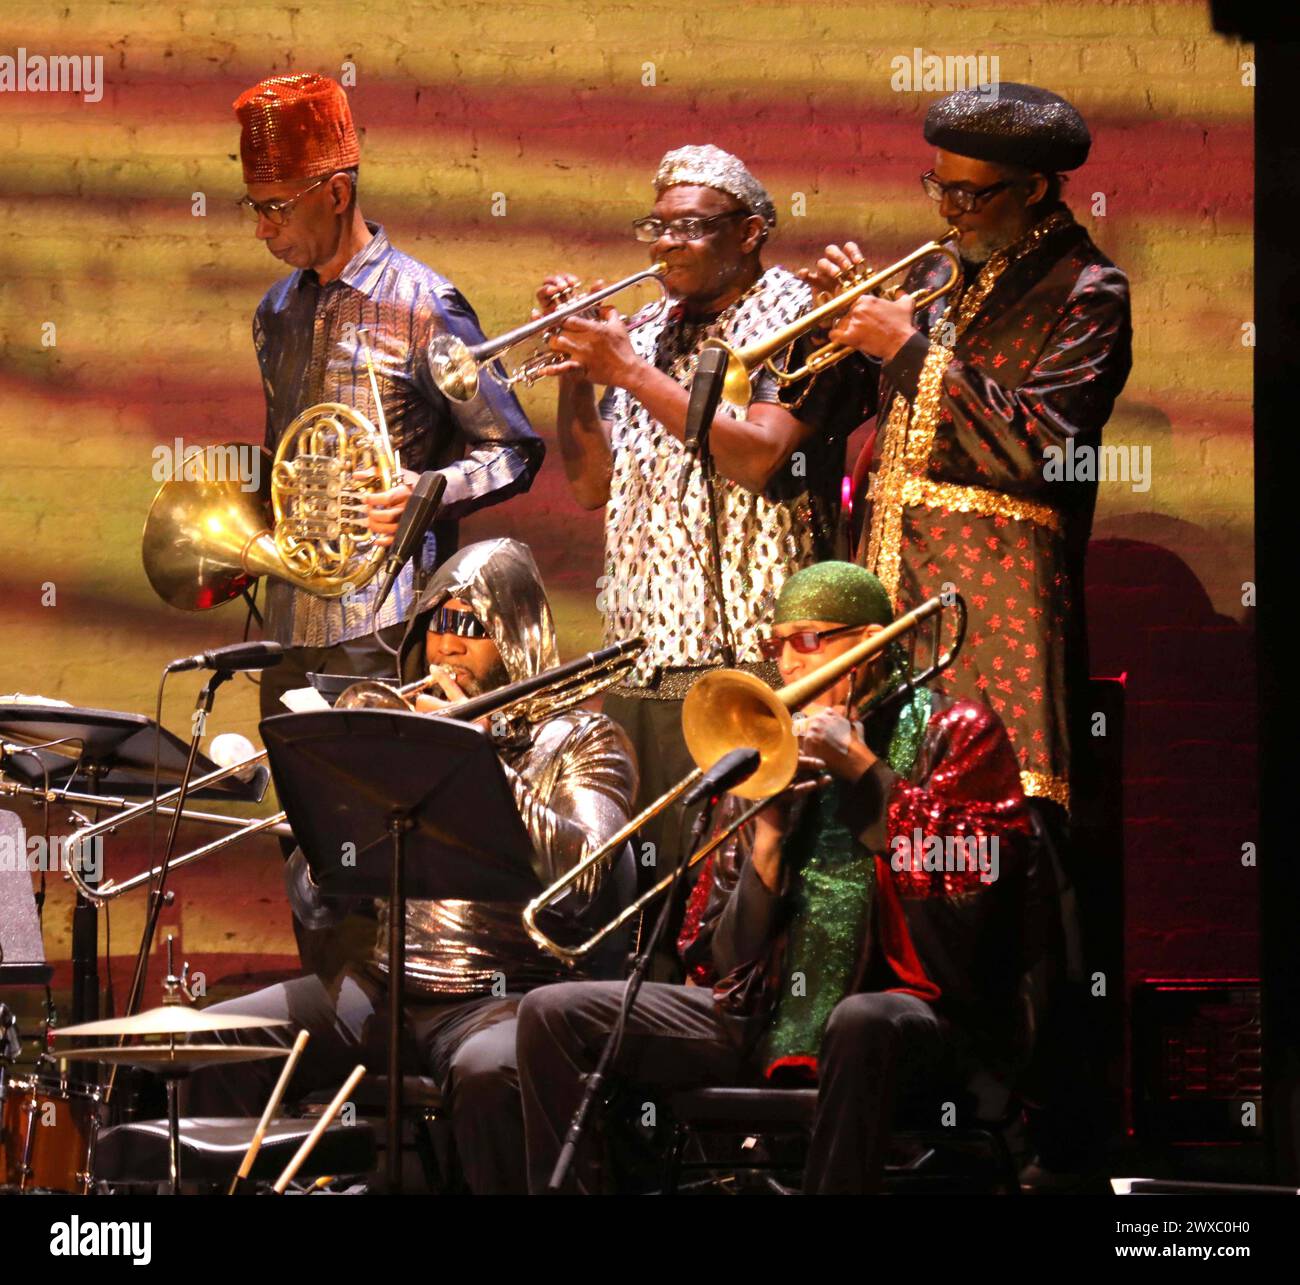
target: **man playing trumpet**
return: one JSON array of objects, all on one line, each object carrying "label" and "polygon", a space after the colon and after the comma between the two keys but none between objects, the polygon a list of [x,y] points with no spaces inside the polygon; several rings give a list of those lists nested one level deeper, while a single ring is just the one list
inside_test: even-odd
[{"label": "man playing trumpet", "polygon": [[[521,1193],[525,1188],[523,1138],[515,1068],[515,1012],[523,992],[573,972],[534,945],[524,930],[519,904],[412,900],[407,908],[405,1003],[411,1073],[433,1076],[449,1102],[458,1155],[471,1191]],[[442,696],[420,698],[420,708],[430,712],[541,673],[559,663],[553,618],[531,552],[515,540],[499,539],[468,546],[437,570],[408,627],[401,651],[406,677],[415,679],[427,666],[437,674]],[[637,779],[635,761],[622,729],[602,715],[576,708],[533,723],[516,718],[489,721],[504,771],[534,849],[534,867],[541,883],[548,885],[615,834],[628,821]],[[293,1024],[271,1038],[287,1044],[298,1026],[312,1034],[290,1087],[291,1097],[336,1084],[357,1061],[384,1071],[391,990],[387,967],[387,902],[379,902],[379,927],[369,960],[349,967],[333,982],[312,974],[216,1007],[287,1019]],[[257,1115],[276,1075],[271,1062],[195,1074],[187,1110],[196,1115]],[[572,915],[602,922],[630,900],[634,881],[628,848],[583,877]],[[300,851],[288,863],[289,892],[297,914],[315,928],[333,922],[344,907],[319,897]],[[615,976],[621,967],[623,942],[590,963],[590,976]]]},{"label": "man playing trumpet", "polygon": [[[905,674],[906,660],[897,641],[855,678],[847,674],[813,703],[798,735],[802,767],[829,772],[834,784],[792,807],[779,799],[711,859],[696,887],[679,942],[693,985],[646,984],[629,1017],[614,1072],[648,1091],[770,1080],[818,1084],[819,1100],[805,1179],[808,1193],[866,1192],[878,1186],[896,1098],[906,1086],[939,1123],[940,1097],[975,1076],[1009,1078],[1023,1062],[1026,1041],[1016,992],[1035,947],[1022,939],[1031,877],[1028,820],[1013,751],[1001,722],[987,706],[920,689],[873,709]],[[519,1014],[519,1065],[532,1191],[544,1191],[582,1087],[621,1006],[622,984],[595,981],[547,987],[526,997]],[[877,633],[894,618],[888,598],[876,577],[851,563],[827,562],[792,575],[779,594],[769,646],[788,685]],[[573,1170],[580,1190],[602,1187],[596,1148],[589,1146]]]},{"label": "man playing trumpet", "polygon": [[[910,299],[861,298],[831,332],[831,338],[883,363],[879,387],[867,401],[880,409],[870,476],[870,512],[858,557],[880,577],[898,609],[908,609],[953,584],[970,604],[969,630],[960,660],[941,682],[946,691],[990,704],[1005,724],[1020,762],[1021,781],[1058,852],[1064,894],[1083,859],[1070,851],[1070,789],[1088,780],[1088,666],[1084,600],[1084,561],[1103,463],[1102,434],[1132,366],[1128,278],[1095,244],[1061,197],[1067,173],[1085,163],[1092,143],[1086,122],[1069,101],[1036,86],[1003,82],[995,95],[973,88],[936,101],[925,115],[924,138],[937,150],[921,186],[956,233],[963,277],[948,300],[913,313]],[[1094,1051],[1086,1033],[1094,1006],[1074,962],[1072,1015],[1057,1006],[1065,1042],[1045,1039],[1047,1098],[1058,1102],[1060,1119],[1040,1138],[1044,1156],[1054,1168],[1081,1167],[1096,1159],[1097,1130],[1079,1115],[1088,1095],[1084,1068]],[[856,246],[830,247],[812,278],[825,288],[862,258]],[[913,292],[929,287],[948,264],[919,264],[906,283]],[[848,394],[840,380],[824,376],[807,400],[839,400]],[[1077,961],[1079,928],[1065,902],[1063,918]]]},{"label": "man playing trumpet", "polygon": [[[644,636],[648,647],[630,679],[607,694],[604,709],[628,730],[641,762],[643,808],[692,767],[680,730],[681,701],[697,677],[724,662],[774,675],[759,653],[759,635],[783,581],[792,571],[832,553],[846,435],[854,427],[824,405],[815,419],[780,407],[775,385],[765,373],[754,377],[750,410],[722,405],[708,432],[717,475],[714,492],[720,566],[714,568],[708,533],[714,522],[698,462],[683,446],[689,389],[699,351],[712,336],[738,343],[788,322],[806,308],[812,292],[789,271],[762,266],[763,247],[777,224],[774,204],[765,189],[736,157],[710,145],[681,147],[665,155],[654,181],[657,199],[651,213],[632,225],[652,260],[668,265],[663,281],[672,303],[662,315],[628,332],[611,306],[596,319],[567,320],[551,346],[569,360],[546,372],[559,376],[557,431],[568,480],[580,506],[605,509],[605,556],[601,598],[608,644]],[[653,845],[660,872],[676,861],[682,810],[673,806],[647,825],[641,837]],[[578,279],[561,273],[548,278],[537,296],[545,309]],[[641,873],[649,883],[659,876],[649,868]]]}]

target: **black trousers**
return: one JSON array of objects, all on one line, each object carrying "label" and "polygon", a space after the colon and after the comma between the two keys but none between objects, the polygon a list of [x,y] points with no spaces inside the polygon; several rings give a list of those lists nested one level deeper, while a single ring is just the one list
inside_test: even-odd
[{"label": "black trousers", "polygon": [[[458,1157],[470,1190],[484,1194],[523,1194],[526,1189],[523,1134],[515,1056],[517,995],[405,1003],[405,1073],[429,1076],[437,1081],[448,1103]],[[365,974],[348,969],[328,986],[319,976],[300,977],[208,1009],[287,1020],[291,1025],[246,1033],[237,1031],[210,1036],[226,1043],[291,1045],[300,1026],[311,1034],[288,1090],[290,1099],[321,1090],[338,1088],[358,1062],[379,1075],[387,1072],[388,988]],[[268,1059],[197,1071],[183,1088],[183,1109],[186,1115],[259,1117],[281,1070],[281,1059]]]},{"label": "black trousers", "polygon": [[[879,1188],[899,1085],[918,1091],[943,1082],[951,1072],[947,1026],[928,1004],[909,995],[861,992],[847,997],[832,1011],[821,1048],[819,1100],[804,1180],[807,1194],[866,1193]],[[518,1013],[518,1067],[527,1149],[529,1189],[536,1194],[545,1191],[570,1121],[583,1093],[581,1078],[592,1070],[619,1010],[624,988],[620,981],[547,985],[525,996]],[[758,1070],[718,1019],[710,989],[648,982],[629,1017],[615,1069],[620,1078],[648,1090],[670,1090],[754,1081]],[[600,1148],[588,1141],[574,1163],[570,1183],[586,1194],[604,1188]]]}]

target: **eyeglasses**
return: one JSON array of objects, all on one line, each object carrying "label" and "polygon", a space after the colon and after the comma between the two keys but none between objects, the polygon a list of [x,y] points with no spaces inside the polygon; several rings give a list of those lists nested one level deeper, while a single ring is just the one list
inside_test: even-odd
[{"label": "eyeglasses", "polygon": [[678,240],[693,241],[704,237],[716,222],[736,217],[750,217],[749,212],[741,209],[707,217],[688,216],[674,219],[666,223],[658,218],[651,216],[635,220],[632,224],[636,240],[647,243],[655,242],[668,233]]},{"label": "eyeglasses", "polygon": [[485,638],[489,635],[486,627],[473,613],[441,607],[432,614],[428,632],[470,638]]},{"label": "eyeglasses", "polygon": [[997,192],[1015,185],[1014,180],[1003,180],[979,189],[972,189],[961,184],[944,182],[938,179],[931,169],[921,176],[921,183],[926,194],[932,201],[939,202],[947,197],[955,208],[964,214],[975,211]]},{"label": "eyeglasses", "polygon": [[778,660],[788,642],[796,652],[807,655],[817,652],[825,640],[864,627],[860,625],[847,625],[821,631],[809,630],[801,630],[781,637],[773,636],[759,640],[760,651],[764,658],[770,660]]},{"label": "eyeglasses", "polygon": [[275,226],[282,226],[287,223],[296,204],[307,195],[332,179],[335,175],[331,174],[316,181],[294,197],[283,200],[255,201],[246,195],[236,201],[236,205],[247,212],[254,219],[263,216]]}]

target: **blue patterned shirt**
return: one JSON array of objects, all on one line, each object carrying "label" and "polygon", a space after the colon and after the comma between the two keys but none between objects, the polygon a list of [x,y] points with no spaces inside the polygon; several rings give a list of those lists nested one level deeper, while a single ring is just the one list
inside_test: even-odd
[{"label": "blue patterned shirt", "polygon": [[[384,627],[408,619],[418,596],[413,569],[418,565],[421,578],[456,549],[457,519],[528,489],[544,455],[544,443],[536,436],[516,398],[485,377],[475,398],[462,404],[443,397],[433,382],[428,356],[429,338],[449,331],[471,346],[484,338],[473,309],[452,283],[425,265],[393,248],[381,226],[368,222],[373,238],[351,259],[338,278],[322,286],[314,270],[298,270],[269,289],[255,313],[252,331],[267,403],[266,447],[273,452],[283,433],[302,410],[325,401],[354,406],[373,423],[378,421],[364,358],[369,345],[390,437],[405,470],[439,469],[448,480],[439,513],[419,555],[406,566],[378,617]],[[288,646],[322,648],[372,631],[371,606],[382,577],[377,576],[363,588],[341,599],[325,600],[268,577],[265,618],[266,636]]]}]

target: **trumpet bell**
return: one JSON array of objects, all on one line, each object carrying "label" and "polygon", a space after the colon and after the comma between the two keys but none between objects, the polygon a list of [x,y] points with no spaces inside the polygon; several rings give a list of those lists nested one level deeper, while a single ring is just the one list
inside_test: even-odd
[{"label": "trumpet bell", "polygon": [[682,726],[686,745],[695,763],[706,767],[740,746],[758,750],[761,760],[758,770],[730,792],[744,799],[757,800],[782,791],[794,778],[798,763],[798,747],[789,710],[778,693],[752,673],[725,670],[706,674],[692,686],[683,703]]},{"label": "trumpet bell", "polygon": [[435,384],[442,393],[450,399],[462,402],[470,400],[477,394],[479,383],[479,371],[478,364],[469,346],[453,335],[444,334],[433,337],[428,344],[428,355]]},{"label": "trumpet bell", "polygon": [[146,518],[142,538],[142,560],[149,583],[165,602],[182,610],[195,611],[213,608],[238,596],[260,574],[282,575],[284,570],[270,530],[270,457],[265,451],[259,489],[246,491],[238,480],[214,481],[172,480],[161,485]]},{"label": "trumpet bell", "polygon": [[733,406],[748,406],[752,397],[752,389],[750,372],[736,350],[721,340],[711,342],[711,346],[717,346],[727,354],[727,363],[724,375],[722,399]]}]

